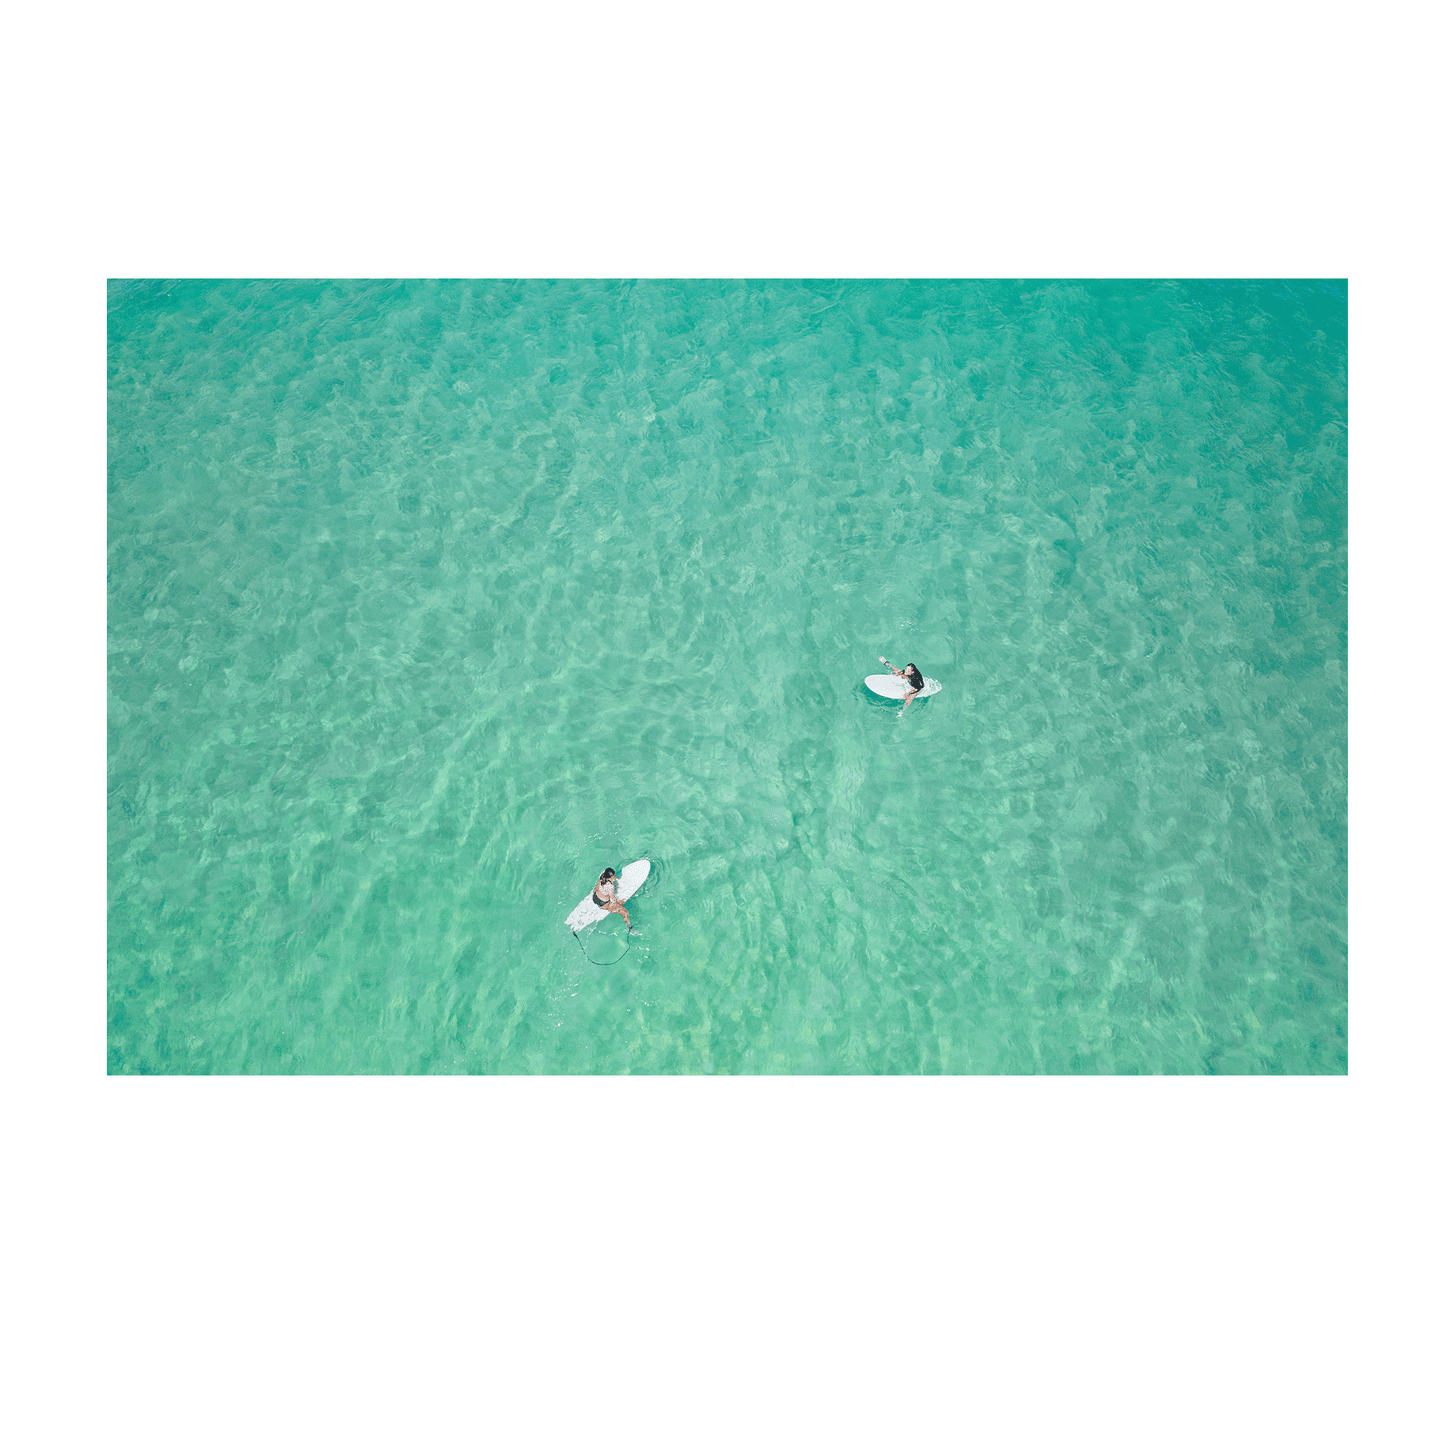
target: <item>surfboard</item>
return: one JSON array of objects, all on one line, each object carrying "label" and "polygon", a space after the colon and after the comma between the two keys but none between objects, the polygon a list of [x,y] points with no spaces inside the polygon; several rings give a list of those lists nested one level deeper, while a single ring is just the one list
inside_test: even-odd
[{"label": "surfboard", "polygon": [[[651,866],[650,861],[644,858],[629,863],[616,878],[616,893],[619,901],[624,902],[636,892],[649,875]],[[576,933],[608,916],[608,911],[593,903],[590,892],[567,917],[566,926]]]},{"label": "surfboard", "polygon": [[[910,689],[901,677],[891,674],[876,674],[865,677],[865,685],[877,695],[894,700],[902,700]],[[931,696],[941,690],[942,683],[935,679],[925,677],[924,686],[918,696],[924,698]]]}]

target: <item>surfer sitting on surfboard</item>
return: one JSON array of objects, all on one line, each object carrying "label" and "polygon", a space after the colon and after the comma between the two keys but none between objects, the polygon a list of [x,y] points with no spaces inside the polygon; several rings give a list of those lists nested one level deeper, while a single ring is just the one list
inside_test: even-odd
[{"label": "surfer sitting on surfboard", "polygon": [[919,695],[925,685],[924,677],[914,664],[910,663],[903,669],[899,669],[888,663],[885,657],[880,656],[879,660],[895,675],[902,678],[906,686],[911,690],[905,694],[904,709]]},{"label": "surfer sitting on surfboard", "polygon": [[616,872],[610,867],[606,867],[602,872],[592,892],[592,900],[594,904],[610,912],[621,915],[627,923],[629,933],[631,929],[630,917],[626,909],[616,898]]}]

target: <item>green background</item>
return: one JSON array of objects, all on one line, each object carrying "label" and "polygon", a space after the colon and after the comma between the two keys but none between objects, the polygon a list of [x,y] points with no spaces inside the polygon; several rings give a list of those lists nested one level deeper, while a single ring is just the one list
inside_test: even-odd
[{"label": "green background", "polygon": [[6,874],[12,888],[6,1153],[15,1379],[6,1412],[26,1441],[396,1438],[824,1438],[1405,1439],[1421,1429],[1438,1267],[1438,1088],[1428,1036],[1438,1004],[1438,940],[1427,930],[1440,858],[1433,830],[1436,664],[1401,676],[1400,1130],[1396,1133],[278,1134],[53,1133],[49,1130],[48,823],[48,560],[30,540],[48,532],[48,232],[57,227],[470,227],[533,225],[956,227],[1399,227],[1402,652],[1438,656],[1426,553],[1438,520],[1438,459],[1424,437],[1437,392],[1441,273],[1429,104],[1439,40],[1402,7],[1049,7],[595,6],[529,10],[73,9],[29,12],[12,30],[6,375],[12,700],[5,722],[13,766]]}]

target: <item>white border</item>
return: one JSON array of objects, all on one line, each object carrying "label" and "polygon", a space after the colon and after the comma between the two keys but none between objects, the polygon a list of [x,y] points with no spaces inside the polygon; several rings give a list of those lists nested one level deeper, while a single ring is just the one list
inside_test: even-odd
[{"label": "white border", "polygon": [[[58,1129],[443,1129],[571,1127],[707,1127],[843,1129],[1394,1129],[1396,1114],[1396,240],[1393,231],[426,231],[56,231],[53,241],[53,844],[52,1125]],[[1344,1078],[700,1077],[109,1077],[105,1072],[105,280],[112,276],[595,276],[1346,277],[1350,287],[1350,1069]]]}]

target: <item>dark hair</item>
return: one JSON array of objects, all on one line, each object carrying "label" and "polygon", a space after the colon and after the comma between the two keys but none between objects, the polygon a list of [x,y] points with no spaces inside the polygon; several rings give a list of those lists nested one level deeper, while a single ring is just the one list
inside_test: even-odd
[{"label": "dark hair", "polygon": [[598,880],[599,884],[617,876],[614,870],[610,867],[605,867]]},{"label": "dark hair", "polygon": [[909,686],[921,691],[925,684],[925,680],[921,673],[914,664],[908,663],[904,670],[906,679]]}]

